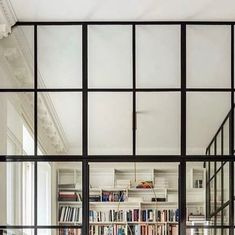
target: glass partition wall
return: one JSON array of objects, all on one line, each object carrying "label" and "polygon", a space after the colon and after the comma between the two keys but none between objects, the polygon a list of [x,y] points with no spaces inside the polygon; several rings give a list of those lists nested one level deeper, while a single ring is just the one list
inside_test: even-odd
[{"label": "glass partition wall", "polygon": [[208,22],[29,22],[18,22],[8,37],[0,40],[0,121],[0,234],[91,235],[139,235],[234,234],[234,229],[234,83],[234,22]]}]

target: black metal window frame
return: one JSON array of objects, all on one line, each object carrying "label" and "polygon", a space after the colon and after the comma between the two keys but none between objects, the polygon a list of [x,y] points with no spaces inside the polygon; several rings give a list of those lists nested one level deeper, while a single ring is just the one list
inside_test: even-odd
[{"label": "black metal window frame", "polygon": [[[180,212],[179,225],[179,235],[186,235],[186,229],[195,228],[222,229],[229,229],[230,235],[234,234],[234,137],[234,100],[234,26],[235,22],[205,21],[104,21],[84,21],[82,22],[17,22],[14,27],[21,26],[34,26],[34,88],[30,89],[8,89],[0,88],[0,92],[34,92],[34,155],[30,156],[14,155],[0,155],[0,162],[21,162],[26,161],[34,162],[34,190],[35,194],[34,207],[34,225],[30,226],[12,226],[0,225],[0,229],[22,229],[26,228],[33,229],[36,235],[38,229],[80,228],[82,226],[44,226],[38,225],[37,220],[37,167],[38,162],[51,162],[55,161],[82,162],[82,181],[83,195],[82,235],[89,234],[89,162],[175,162],[179,163],[179,185],[178,200]],[[88,96],[89,92],[131,92],[133,99],[133,127],[136,125],[136,92],[179,92],[181,95],[181,143],[179,155],[136,155],[136,137],[135,128],[133,128],[132,136],[132,155],[88,155]],[[37,129],[38,125],[37,116],[37,97],[40,92],[82,92],[82,155],[77,156],[73,155],[49,155],[39,156],[37,150],[38,145],[37,138],[38,134]],[[188,25],[226,25],[231,27],[231,88],[187,88],[186,83],[186,50],[187,46],[186,42]],[[136,88],[136,25],[178,25],[180,28],[181,76],[181,84],[180,88]],[[58,89],[38,88],[37,80],[38,63],[37,30],[38,26],[46,26],[66,25],[82,25],[82,88],[64,88]],[[132,81],[133,87],[120,89],[118,88],[100,88],[96,89],[88,88],[88,27],[91,25],[128,25],[132,26]],[[229,135],[230,139],[229,144],[229,155],[214,155],[213,157],[209,155],[187,155],[186,148],[186,100],[188,92],[224,92],[231,93],[231,114],[229,127]],[[216,165],[216,162],[229,162],[230,187],[229,196],[229,225],[188,226],[186,226],[186,164],[193,161],[208,162]],[[214,176],[210,173],[209,179]],[[215,174],[219,171],[215,170]]]}]

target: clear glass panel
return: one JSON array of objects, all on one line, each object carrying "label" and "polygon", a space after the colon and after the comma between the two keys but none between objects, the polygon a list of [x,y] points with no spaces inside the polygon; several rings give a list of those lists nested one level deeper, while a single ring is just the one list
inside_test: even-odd
[{"label": "clear glass panel", "polygon": [[[220,208],[222,206],[221,199],[221,194],[222,190],[221,179],[222,178],[221,174],[221,170],[219,170],[216,175],[216,209]],[[218,171],[219,167],[217,164],[217,169]]]},{"label": "clear glass panel", "polygon": [[151,25],[151,26],[142,25],[136,27],[136,69],[137,87],[143,88],[164,87],[179,87],[180,85],[180,27],[178,26]]},{"label": "clear glass panel", "polygon": [[89,116],[88,120],[89,134],[89,154],[132,154],[132,93],[113,93],[107,92],[103,93],[99,93],[89,93]]},{"label": "clear glass panel", "polygon": [[231,87],[231,41],[231,26],[207,25],[191,25],[187,27],[187,87],[218,87]]},{"label": "clear glass panel", "polygon": [[231,106],[230,97],[230,93],[220,92],[191,92],[187,94],[187,154],[196,154],[205,155],[208,147],[210,143],[214,144],[213,138],[220,127],[225,118],[229,111]]},{"label": "clear glass panel", "polygon": [[34,97],[33,93],[15,93],[0,93],[0,110],[1,108],[0,117],[0,150],[0,154],[5,155],[34,155],[34,130],[33,132],[34,124]]},{"label": "clear glass panel", "polygon": [[216,137],[216,155],[222,155],[222,144],[221,131],[220,131]]},{"label": "clear glass panel", "polygon": [[52,155],[66,154],[69,155],[82,155],[82,139],[81,135],[82,131],[82,94],[77,92],[43,92],[38,94],[38,138],[39,146],[41,146],[42,154],[47,155],[47,154]]},{"label": "clear glass panel", "polygon": [[[155,229],[159,226],[169,232],[173,230],[176,232],[178,228],[179,211],[178,208],[178,163],[133,163],[112,162],[114,163],[90,163],[90,196],[89,194],[90,206],[89,218],[90,222],[90,231],[102,230],[103,229],[107,231],[108,227],[112,231],[116,229],[123,232],[119,234],[145,234],[140,232],[144,228],[149,230]],[[112,232],[108,234],[117,234]]]},{"label": "clear glass panel", "polygon": [[0,225],[34,225],[34,163],[30,162],[11,162],[5,163],[1,162],[0,165],[0,185],[1,189],[0,194],[0,206],[1,210],[0,217]]},{"label": "clear glass panel", "polygon": [[139,92],[137,95],[137,112],[136,116],[137,122],[137,154],[145,155],[156,154],[180,154],[180,93],[154,93],[150,92],[146,93]]},{"label": "clear glass panel", "polygon": [[81,88],[82,84],[82,30],[81,26],[42,26],[38,27],[38,86],[41,88]]},{"label": "clear glass panel", "polygon": [[34,57],[34,32],[33,27],[29,26],[17,26],[12,29],[12,33],[7,37],[0,40],[0,48],[1,52],[0,57],[0,88],[33,88],[34,84],[34,63],[33,65]]},{"label": "clear glass panel", "polygon": [[223,127],[223,150],[222,148],[223,152],[223,155],[227,155],[231,154],[228,152],[230,152],[229,148],[230,150],[229,145],[230,145],[229,140],[230,139],[229,136],[229,120],[227,119]]},{"label": "clear glass panel", "polygon": [[224,203],[226,203],[229,199],[229,177],[230,179],[229,174],[229,162],[226,162],[223,167],[223,191]]},{"label": "clear glass panel", "polygon": [[38,192],[37,196],[38,202],[38,225],[53,225],[68,226],[81,225],[82,221],[82,163],[78,162],[39,162],[38,165]]},{"label": "clear glass panel", "polygon": [[198,221],[205,222],[206,220],[206,197],[205,199],[206,191],[206,168],[204,168],[204,163],[202,162],[189,162],[191,163],[187,163],[186,168],[186,197],[187,219],[187,223],[191,224],[192,225]]},{"label": "clear glass panel", "polygon": [[[223,224],[225,225],[229,225],[229,206],[228,206],[224,208],[221,214],[223,215]],[[220,224],[219,222],[218,224]]]},{"label": "clear glass panel", "polygon": [[103,25],[97,26],[89,26],[88,31],[88,56],[89,60],[88,73],[89,77],[88,81],[89,87],[98,88],[123,88],[132,86],[132,26],[125,26],[117,25],[113,26]]},{"label": "clear glass panel", "polygon": [[213,214],[215,211],[215,199],[214,201],[215,197],[215,185],[214,183],[215,181],[213,177],[210,181],[209,185],[210,189],[210,214]]}]

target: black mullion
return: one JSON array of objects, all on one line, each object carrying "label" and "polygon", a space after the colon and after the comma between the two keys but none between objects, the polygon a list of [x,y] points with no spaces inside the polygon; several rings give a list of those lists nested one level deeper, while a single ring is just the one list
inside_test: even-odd
[{"label": "black mullion", "polygon": [[[229,198],[230,202],[229,207],[229,225],[232,226],[234,225],[234,163],[232,160],[229,165],[229,174],[230,178],[229,189]],[[233,155],[234,153],[234,93],[232,90],[231,95],[231,112],[229,126],[229,143],[230,155]],[[231,89],[234,89],[234,25],[231,25]],[[234,229],[230,229],[229,232],[230,235],[233,235],[234,233]]]},{"label": "black mullion", "polygon": [[82,214],[82,234],[89,234],[89,173],[87,157],[88,153],[88,90],[87,92],[88,86],[88,31],[87,24],[83,24],[85,25],[82,25],[82,69],[83,87],[82,98],[83,96],[82,103],[82,154],[83,158],[82,165],[82,203],[82,209],[83,207]]},{"label": "black mullion", "polygon": [[[186,24],[181,24],[181,77],[181,157],[185,157],[186,155]],[[179,171],[180,176],[179,199],[179,234],[181,235],[185,235],[186,233],[186,163],[185,161],[181,161],[180,166],[180,173]]]},{"label": "black mullion", "polygon": [[[224,169],[225,163],[221,169],[221,206],[223,206],[224,202],[224,181],[223,183],[224,179]],[[223,227],[224,223],[224,210],[221,210],[221,224]],[[225,234],[224,233],[223,229],[222,228],[221,235]],[[221,166],[222,164],[224,162],[221,162]]]},{"label": "black mullion", "polygon": [[136,78],[136,29],[135,25],[132,25],[132,66],[133,84],[133,112],[132,110],[133,116],[133,129],[132,131],[133,137],[132,137],[133,144],[132,148],[133,147],[132,151],[134,158],[136,154],[136,118],[137,120],[136,113]]},{"label": "black mullion", "polygon": [[133,24],[140,25],[179,25],[183,24],[194,25],[231,25],[235,23],[234,21],[184,21],[176,21],[168,20],[170,21],[164,20],[166,21],[17,21],[15,25],[15,26],[24,25],[85,25],[83,24],[90,25],[129,25]]},{"label": "black mullion", "polygon": [[[214,225],[217,225],[217,213],[215,213],[217,210],[217,176],[218,174],[216,173],[217,169],[217,162],[214,162],[214,212],[213,210],[214,214]],[[216,150],[216,140],[215,138],[214,149],[214,155],[216,155],[215,148]],[[216,227],[214,230],[214,234],[216,235]]]},{"label": "black mullion", "polygon": [[[230,134],[231,139],[230,144],[230,154],[233,155],[234,153],[234,25],[231,25],[231,90],[232,88],[231,97],[231,118],[230,129],[231,127]],[[232,162],[230,162],[230,171],[229,169],[230,177],[230,182],[231,180],[230,189],[230,203],[229,214],[230,219],[229,224],[230,226],[234,226],[234,212],[235,214],[234,207],[234,161]],[[234,234],[234,229],[231,228],[229,233],[232,235]]]},{"label": "black mullion", "polygon": [[[37,139],[38,141],[38,128],[37,109],[37,92],[38,80],[37,76],[38,72],[38,60],[37,56],[38,50],[38,46],[37,41],[38,43],[37,32],[37,25],[34,25],[34,157],[37,158],[38,151],[37,153],[38,144]],[[38,195],[37,180],[38,175],[37,160],[35,160],[34,165],[34,227],[34,234],[37,235],[37,211],[37,199]]]}]

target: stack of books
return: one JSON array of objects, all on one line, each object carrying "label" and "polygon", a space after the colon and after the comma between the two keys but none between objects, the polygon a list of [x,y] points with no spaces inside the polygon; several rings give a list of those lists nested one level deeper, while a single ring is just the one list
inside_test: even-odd
[{"label": "stack of books", "polygon": [[193,221],[194,222],[201,221],[205,221],[205,215],[201,215],[200,213],[200,215],[196,215],[190,214],[188,217],[188,221]]},{"label": "stack of books", "polygon": [[59,191],[58,196],[58,200],[61,201],[82,201],[81,193],[80,195],[79,193],[72,191]]}]

